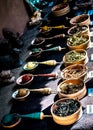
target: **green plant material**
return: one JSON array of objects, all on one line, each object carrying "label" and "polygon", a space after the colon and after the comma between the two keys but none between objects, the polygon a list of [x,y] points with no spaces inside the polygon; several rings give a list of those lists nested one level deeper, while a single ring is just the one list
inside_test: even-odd
[{"label": "green plant material", "polygon": [[65,58],[66,62],[75,62],[80,60],[84,58],[86,54],[84,53],[86,52],[78,52],[74,50],[70,52],[71,53],[66,54]]},{"label": "green plant material", "polygon": [[77,92],[81,90],[82,89],[84,84],[82,82],[78,84],[74,84],[70,83],[69,84],[65,83],[60,86],[61,92],[61,93],[68,94],[72,94]]},{"label": "green plant material", "polygon": [[83,44],[87,41],[88,41],[88,37],[86,37],[82,35],[74,35],[70,37],[67,39],[67,41],[69,44],[69,45],[73,46],[77,46]]},{"label": "green plant material", "polygon": [[56,109],[52,112],[58,116],[63,117],[68,116],[74,113],[79,109],[80,105],[78,101],[73,99],[67,99],[61,102],[56,103]]},{"label": "green plant material", "polygon": [[77,26],[73,28],[70,30],[70,34],[73,34],[71,35],[76,34],[78,33],[86,30],[87,28],[88,27],[84,25],[82,26]]},{"label": "green plant material", "polygon": [[71,78],[77,78],[84,74],[86,72],[86,68],[81,66],[80,68],[80,66],[76,67],[78,68],[74,67],[67,69],[66,68],[63,72],[63,74],[66,79]]}]

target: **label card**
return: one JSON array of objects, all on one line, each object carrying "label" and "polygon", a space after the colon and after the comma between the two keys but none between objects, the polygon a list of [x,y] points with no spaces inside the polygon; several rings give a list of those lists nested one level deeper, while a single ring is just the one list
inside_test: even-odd
[{"label": "label card", "polygon": [[93,71],[89,71],[88,74],[88,78],[92,78],[93,76]]},{"label": "label card", "polygon": [[91,36],[89,37],[93,36],[93,31],[91,31],[89,35]]},{"label": "label card", "polygon": [[91,61],[93,61],[93,54],[91,54]]},{"label": "label card", "polygon": [[93,48],[93,42],[90,42],[89,48]]},{"label": "label card", "polygon": [[93,88],[88,88],[88,96],[93,96]]},{"label": "label card", "polygon": [[93,114],[93,105],[87,105],[86,108],[86,113],[89,114]]}]

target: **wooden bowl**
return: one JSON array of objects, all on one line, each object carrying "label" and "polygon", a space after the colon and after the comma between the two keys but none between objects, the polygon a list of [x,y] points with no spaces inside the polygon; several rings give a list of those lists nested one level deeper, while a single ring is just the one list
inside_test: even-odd
[{"label": "wooden bowl", "polygon": [[67,66],[75,64],[86,64],[87,60],[87,51],[83,49],[78,49],[70,51],[63,56],[63,61],[65,66]]},{"label": "wooden bowl", "polygon": [[88,71],[88,67],[86,65],[82,64],[76,64],[68,66],[61,71],[61,76],[63,80],[66,80],[70,78],[75,78],[79,79],[79,78],[83,80],[85,80],[87,76]]},{"label": "wooden bowl", "polygon": [[16,81],[16,84],[22,86],[26,86],[30,85],[34,77],[30,74],[24,74],[20,76],[19,76]]},{"label": "wooden bowl", "polygon": [[53,14],[53,15],[59,17],[57,16],[61,16],[65,15],[70,12],[70,8],[69,4],[66,3],[62,4],[64,3],[56,5],[54,7],[53,6],[51,10]]},{"label": "wooden bowl", "polygon": [[71,17],[70,23],[72,26],[77,25],[77,24],[81,26],[82,25],[87,25],[87,27],[90,23],[90,16],[87,14],[82,14],[77,16],[76,16],[72,18]]},{"label": "wooden bowl", "polygon": [[84,97],[87,91],[86,88],[86,86],[83,80],[79,79],[68,79],[64,81],[59,84],[57,88],[58,94],[60,99],[61,98],[69,98],[80,99]]},{"label": "wooden bowl", "polygon": [[90,44],[90,37],[91,36],[82,34],[78,34],[76,35],[70,36],[67,40],[67,45],[69,49],[69,50],[82,49],[86,50],[89,46]]},{"label": "wooden bowl", "polygon": [[[82,106],[81,103],[77,100],[76,99],[64,98],[64,99],[57,100],[56,102],[54,102],[54,104],[51,106],[51,114],[52,114],[53,119],[55,123],[59,124],[59,125],[70,125],[74,123],[80,119],[81,116],[82,116]],[[72,111],[75,110],[75,112],[72,112],[72,114],[71,113],[69,115],[67,115],[69,111],[68,109],[68,112],[66,111],[66,116],[64,115],[64,111],[63,110],[64,109],[64,105],[62,107],[61,104],[63,104],[64,102],[67,102],[65,103],[66,106],[66,103],[71,102],[69,103],[70,105],[69,105],[69,109],[71,109]],[[56,112],[57,111],[57,109],[59,110],[60,108],[62,111],[61,112],[63,112],[62,114],[62,117],[59,111],[59,116],[58,113]],[[76,109],[75,104],[77,106],[77,109]],[[72,103],[71,105],[70,103]],[[72,102],[73,102],[73,103]],[[66,110],[66,109],[65,109]],[[57,113],[57,114],[56,114]]]},{"label": "wooden bowl", "polygon": [[75,34],[82,34],[89,35],[90,31],[89,28],[90,27],[86,25],[83,25],[79,26],[74,26],[67,30],[69,31],[67,32],[69,36],[70,35],[71,36]]}]

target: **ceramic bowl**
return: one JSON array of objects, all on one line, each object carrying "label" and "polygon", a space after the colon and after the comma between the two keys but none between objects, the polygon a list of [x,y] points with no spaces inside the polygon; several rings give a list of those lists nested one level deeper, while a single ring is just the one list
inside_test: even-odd
[{"label": "ceramic bowl", "polygon": [[[82,115],[82,107],[81,103],[77,100],[75,99],[66,98],[58,100],[55,102],[54,103],[51,107],[51,112],[54,122],[60,125],[66,125],[64,126],[69,125],[70,125],[74,123],[79,120]],[[75,110],[74,112],[70,113],[69,114],[70,108],[72,111]],[[68,105],[66,104],[68,103],[69,105],[69,107],[68,108],[64,106]],[[63,111],[58,111],[57,113],[57,110],[61,110]],[[66,111],[65,113],[64,115],[64,111]],[[69,110],[65,110],[68,109],[69,108]],[[69,103],[67,102],[71,102]]]},{"label": "ceramic bowl", "polygon": [[16,113],[14,113],[12,119],[9,118],[10,119],[6,119],[8,118],[7,113],[2,119],[1,122],[1,126],[4,128],[12,128],[18,125],[21,121],[21,117],[17,116]]},{"label": "ceramic bowl", "polygon": [[51,10],[53,14],[53,15],[57,17],[65,15],[70,12],[70,8],[69,4],[66,3],[62,4],[64,3],[56,5],[54,7],[53,6]]},{"label": "ceramic bowl", "polygon": [[87,51],[83,49],[78,49],[70,51],[63,56],[63,62],[65,66],[67,66],[75,64],[86,64],[87,60]]},{"label": "ceramic bowl", "polygon": [[39,63],[35,62],[34,63],[29,61],[29,62],[24,65],[23,68],[25,70],[31,71],[35,69],[37,66],[38,68],[38,64]]},{"label": "ceramic bowl", "polygon": [[79,34],[71,36],[67,39],[67,45],[69,49],[69,50],[82,49],[87,50],[85,49],[89,48],[90,42],[90,37],[91,36],[82,34]]},{"label": "ceramic bowl", "polygon": [[89,35],[90,31],[89,28],[90,27],[86,25],[83,25],[79,26],[74,26],[67,30],[69,31],[67,32],[69,36],[70,35],[71,37],[71,35],[78,34],[82,34]]},{"label": "ceramic bowl", "polygon": [[31,47],[37,47],[42,46],[45,41],[45,39],[40,37],[38,38],[36,38],[31,41]]},{"label": "ceramic bowl", "polygon": [[[33,51],[29,53],[29,56],[32,58],[39,58],[41,56],[42,52],[42,48],[38,48],[38,52],[34,52],[33,54]],[[37,64],[36,65],[37,67]],[[36,67],[35,66],[35,68],[36,68]]]},{"label": "ceramic bowl", "polygon": [[30,85],[33,80],[34,77],[30,74],[24,74],[20,76],[19,76],[16,81],[16,83],[17,85],[26,86]]},{"label": "ceramic bowl", "polygon": [[86,85],[85,85],[83,80],[79,79],[68,79],[64,81],[59,84],[57,88],[58,94],[60,99],[61,98],[69,98],[80,99],[84,97],[87,91],[86,89]]},{"label": "ceramic bowl", "polygon": [[85,25],[89,26],[90,22],[90,16],[87,14],[82,14],[77,16],[76,16],[72,18],[71,17],[70,23],[72,26],[77,25],[77,24],[81,26],[81,25]]},{"label": "ceramic bowl", "polygon": [[85,80],[87,78],[88,68],[86,65],[82,64],[73,64],[75,65],[71,65],[64,68],[61,72],[61,76],[63,80],[66,80],[71,78],[75,78],[79,79],[79,78],[83,80]]},{"label": "ceramic bowl", "polygon": [[22,88],[17,90],[12,94],[12,98],[16,100],[22,101],[26,99],[26,98],[30,93],[30,91],[29,90],[25,88]]},{"label": "ceramic bowl", "polygon": [[44,29],[43,28],[42,26],[39,31],[39,35],[42,36],[46,36],[50,34],[51,34],[52,28],[46,29],[48,30]]}]

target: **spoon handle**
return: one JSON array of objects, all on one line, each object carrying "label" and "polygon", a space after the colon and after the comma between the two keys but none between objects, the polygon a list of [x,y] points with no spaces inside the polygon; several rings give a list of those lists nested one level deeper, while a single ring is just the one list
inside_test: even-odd
[{"label": "spoon handle", "polygon": [[43,117],[52,117],[52,115],[44,115],[44,113],[42,112],[36,112],[34,113],[22,115],[19,116],[21,117],[34,119],[40,119],[41,120],[45,118]]},{"label": "spoon handle", "polygon": [[31,52],[29,54],[30,56],[33,52],[33,55],[35,53],[39,53],[51,51],[60,51],[67,48],[63,47],[62,49],[61,46],[57,46],[55,47],[44,50],[40,50],[36,48]]},{"label": "spoon handle", "polygon": [[55,61],[57,60],[46,60],[48,61],[39,62],[39,64],[42,64],[52,66],[54,66],[59,63]]},{"label": "spoon handle", "polygon": [[50,65],[48,66],[53,66],[57,64],[57,62],[53,60],[49,60],[51,61],[47,61],[39,62],[39,64]]},{"label": "spoon handle", "polygon": [[52,37],[46,38],[44,39],[47,40],[53,39],[56,38],[65,38],[66,36],[64,33],[63,34],[59,34]]},{"label": "spoon handle", "polygon": [[[49,60],[40,62],[35,61],[37,62],[33,61],[31,62],[41,64],[52,66],[54,66],[60,63],[61,62],[57,62],[56,60]],[[54,78],[56,76],[55,74]]]},{"label": "spoon handle", "polygon": [[49,49],[43,50],[40,52],[52,51],[61,51],[61,50],[66,48],[61,48],[61,46],[57,46]]},{"label": "spoon handle", "polygon": [[41,29],[46,30],[53,28],[53,29],[57,28],[55,29],[60,29],[69,28],[64,25],[60,25],[58,26],[46,26],[40,27]]},{"label": "spoon handle", "polygon": [[58,78],[58,73],[50,73],[46,74],[37,74],[32,76],[37,76],[35,77],[40,76],[44,77],[42,76],[47,77],[51,77]]},{"label": "spoon handle", "polygon": [[51,88],[40,88],[38,89],[29,89],[30,92],[36,92],[44,94],[51,94],[51,90],[52,92]]},{"label": "spoon handle", "polygon": [[64,25],[59,25],[61,26],[57,26],[51,27],[49,25],[49,28],[53,28],[60,29],[69,28]]}]

